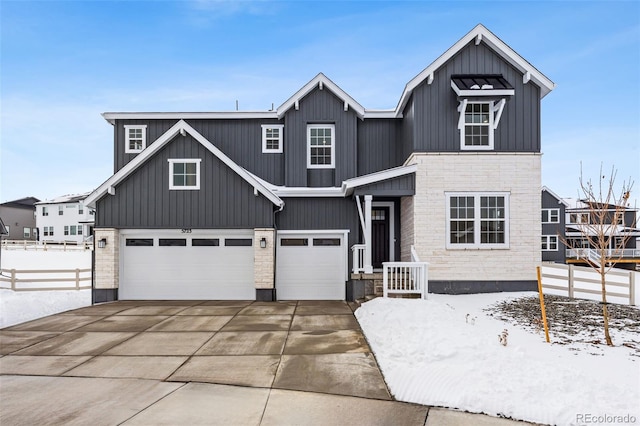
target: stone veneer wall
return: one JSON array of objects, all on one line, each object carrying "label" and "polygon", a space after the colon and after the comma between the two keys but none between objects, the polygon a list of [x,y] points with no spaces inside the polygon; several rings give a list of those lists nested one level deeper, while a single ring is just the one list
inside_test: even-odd
[{"label": "stone veneer wall", "polygon": [[[254,276],[256,289],[274,289],[275,248],[275,230],[270,228],[256,228],[254,231]],[[264,249],[260,247],[260,240],[266,238],[267,245]]]},{"label": "stone veneer wall", "polygon": [[[536,280],[536,266],[540,264],[541,258],[540,242],[541,234],[540,212],[541,206],[541,155],[532,153],[453,153],[449,154],[414,154],[406,163],[417,163],[416,182],[416,193],[412,202],[403,200],[403,212],[413,210],[413,240],[420,259],[429,263],[429,280],[458,281],[505,281]],[[485,250],[481,249],[451,250],[446,249],[446,193],[455,191],[486,192],[509,192],[509,249]],[[410,223],[403,223],[402,239],[411,237]],[[405,260],[405,250],[403,245],[403,260]]]},{"label": "stone veneer wall", "polygon": [[400,221],[401,225],[400,235],[401,241],[401,261],[406,262],[411,261],[411,245],[414,245],[414,196],[409,197],[402,197],[400,210],[401,212],[401,217]]},{"label": "stone veneer wall", "polygon": [[[96,289],[117,289],[119,285],[119,233],[118,229],[110,228],[94,228],[95,254],[95,272],[94,283]],[[107,243],[105,248],[98,248],[98,241],[106,237]]]}]

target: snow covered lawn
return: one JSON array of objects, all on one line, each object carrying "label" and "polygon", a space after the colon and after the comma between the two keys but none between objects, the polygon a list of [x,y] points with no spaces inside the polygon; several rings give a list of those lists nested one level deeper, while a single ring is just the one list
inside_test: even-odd
[{"label": "snow covered lawn", "polygon": [[[612,338],[617,347],[596,346],[578,342],[567,344],[547,344],[543,333],[505,322],[491,316],[484,309],[499,302],[538,294],[530,292],[464,295],[429,295],[429,300],[377,298],[362,305],[355,314],[374,352],[392,393],[398,400],[548,424],[573,425],[593,423],[596,416],[609,416],[598,424],[616,423],[614,416],[627,416],[627,424],[637,424],[640,420],[640,360],[635,349],[620,345],[626,341],[638,341],[637,333],[612,329]],[[498,335],[508,329],[507,346],[500,345]]]},{"label": "snow covered lawn", "polygon": [[[61,312],[91,305],[91,290],[37,291],[15,292],[9,289],[2,288],[0,292],[0,328],[6,327]],[[91,267],[91,251],[41,251],[3,250],[1,255],[2,269],[19,269],[40,270],[73,269],[78,268],[83,269]]]}]

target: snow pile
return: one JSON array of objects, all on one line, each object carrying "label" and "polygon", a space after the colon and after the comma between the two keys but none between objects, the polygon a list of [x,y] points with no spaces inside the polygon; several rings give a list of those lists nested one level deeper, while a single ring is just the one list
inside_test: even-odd
[{"label": "snow pile", "polygon": [[0,328],[6,327],[58,313],[91,305],[91,290],[36,291],[24,292],[17,292],[7,289],[0,289]]},{"label": "snow pile", "polygon": [[[91,290],[36,291],[16,292],[9,289],[0,289],[0,328],[6,327],[61,312],[91,305]],[[2,249],[2,270],[12,269],[45,270],[85,268],[91,268],[91,251],[85,251],[40,251],[6,250]],[[2,283],[8,286],[10,283]],[[44,278],[42,275],[37,278]]]},{"label": "snow pile", "polygon": [[[366,303],[356,311],[356,316],[374,352],[392,393],[399,400],[428,405],[456,408],[461,410],[548,424],[569,425],[584,423],[585,415],[630,415],[640,421],[640,411],[637,404],[640,399],[640,358],[633,355],[635,351],[624,347],[606,348],[599,357],[591,354],[586,346],[556,345],[545,343],[544,333],[536,334],[490,317],[482,310],[493,303],[536,293],[502,293],[474,295],[429,295],[430,300],[378,298]],[[506,328],[508,332],[506,346],[500,344],[499,337]]]}]

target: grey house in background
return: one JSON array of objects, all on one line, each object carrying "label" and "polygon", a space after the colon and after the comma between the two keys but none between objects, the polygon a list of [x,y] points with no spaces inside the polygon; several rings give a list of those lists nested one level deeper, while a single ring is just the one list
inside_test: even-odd
[{"label": "grey house in background", "polygon": [[563,242],[566,238],[565,234],[566,210],[568,203],[548,188],[543,185],[541,196],[542,209],[541,212],[542,234],[541,238],[542,262],[566,263],[566,247]]},{"label": "grey house in background", "polygon": [[436,292],[470,292],[535,289],[541,231],[540,217],[530,212],[540,210],[541,163],[540,115],[541,101],[556,85],[481,24],[477,26],[406,84],[395,109],[368,110],[321,72],[275,109],[266,111],[186,112],[109,112],[102,115],[114,128],[114,174],[85,199],[87,206],[96,208],[94,302],[122,299],[346,299],[387,262],[429,261],[429,289]]},{"label": "grey house in background", "polygon": [[0,215],[9,234],[4,236],[6,240],[29,240],[34,241],[38,239],[35,217],[35,203],[41,200],[34,197],[27,197],[16,200],[7,202],[0,204]]}]

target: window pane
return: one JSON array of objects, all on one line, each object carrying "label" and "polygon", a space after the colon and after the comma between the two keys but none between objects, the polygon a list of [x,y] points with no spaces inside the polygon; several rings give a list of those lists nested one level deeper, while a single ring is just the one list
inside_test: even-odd
[{"label": "window pane", "polygon": [[132,238],[134,239],[126,239],[126,246],[153,246],[153,239]]},{"label": "window pane", "polygon": [[229,247],[238,246],[252,246],[253,244],[252,239],[250,238],[226,238],[225,241],[225,246]]},{"label": "window pane", "polygon": [[184,174],[185,170],[185,164],[183,163],[175,163],[173,164],[174,168],[174,174]]},{"label": "window pane", "polygon": [[338,238],[314,238],[313,241],[313,246],[341,246],[340,242],[342,241]]},{"label": "window pane", "polygon": [[186,246],[186,239],[159,239],[159,246]]},{"label": "window pane", "polygon": [[192,238],[192,246],[219,246],[219,239],[215,238],[216,239],[198,239],[194,238],[193,240]]},{"label": "window pane", "polygon": [[304,238],[282,238],[280,242],[281,247],[282,246],[308,246],[308,239]]}]

